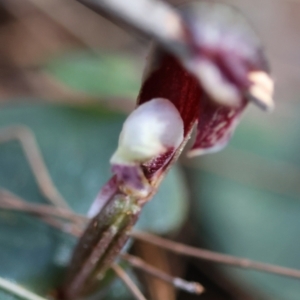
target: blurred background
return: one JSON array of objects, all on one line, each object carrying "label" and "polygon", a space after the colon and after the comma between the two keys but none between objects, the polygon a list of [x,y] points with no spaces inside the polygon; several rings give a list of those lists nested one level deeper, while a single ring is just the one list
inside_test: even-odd
[{"label": "blurred background", "polygon": [[[124,117],[133,109],[150,44],[147,40],[98,15],[74,0],[0,0],[0,127],[23,123],[33,130],[55,184],[76,212],[85,213],[99,189],[109,177],[109,158],[115,147]],[[178,165],[169,175],[153,202],[147,205],[138,227],[195,246],[273,264],[300,269],[300,183],[300,120],[298,116],[300,112],[300,2],[296,0],[231,0],[226,2],[239,8],[253,25],[265,47],[275,81],[275,94],[276,110],[271,114],[266,114],[253,107],[249,107],[229,146],[220,153],[199,158],[188,159],[183,156]],[[181,292],[157,280],[140,273],[131,273],[148,297],[153,300],[188,300],[192,299],[219,300],[295,300],[300,299],[300,281],[259,272],[228,267],[172,255],[159,248],[137,241],[130,251],[169,273],[194,281],[200,281],[206,288],[206,293],[198,297]],[[60,280],[75,241],[28,216],[0,210],[0,276],[16,281],[40,294],[47,294]],[[18,142],[0,144],[0,186],[10,190],[28,201],[44,203]],[[102,290],[101,299],[131,299],[132,295],[116,280]],[[1,300],[19,299],[0,291]],[[171,1],[176,5],[189,1]]]}]

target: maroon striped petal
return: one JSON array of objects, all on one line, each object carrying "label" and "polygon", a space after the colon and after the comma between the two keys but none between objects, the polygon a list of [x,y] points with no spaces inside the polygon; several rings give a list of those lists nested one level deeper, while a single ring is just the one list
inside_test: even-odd
[{"label": "maroon striped petal", "polygon": [[203,96],[203,92],[198,80],[185,69],[178,60],[171,55],[164,52],[156,48],[153,52],[153,56],[149,58],[149,67],[139,94],[138,101],[138,105],[140,105],[155,98],[163,98],[167,99],[173,103],[179,112],[184,124],[184,134],[186,135],[191,129],[199,117],[200,107],[201,100]]},{"label": "maroon striped petal", "polygon": [[203,112],[200,117],[198,122],[197,129],[197,133],[196,138],[194,144],[188,154],[189,157],[211,153],[217,152],[221,150],[226,146],[230,139],[234,131],[240,120],[242,113],[247,105],[247,100],[245,100],[241,103],[239,107],[231,107],[219,105],[218,103],[211,101],[208,97],[202,101],[203,108]]}]

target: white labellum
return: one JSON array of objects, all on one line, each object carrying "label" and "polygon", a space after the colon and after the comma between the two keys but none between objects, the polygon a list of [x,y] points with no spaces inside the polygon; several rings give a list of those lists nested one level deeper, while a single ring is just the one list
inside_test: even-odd
[{"label": "white labellum", "polygon": [[119,142],[117,150],[113,155],[110,161],[113,164],[124,164],[128,165],[137,163],[138,162],[145,162],[165,152],[171,148],[177,148],[181,143],[183,139],[183,121],[177,109],[169,100],[161,98],[155,98],[141,105],[129,115],[124,124],[119,138]]}]

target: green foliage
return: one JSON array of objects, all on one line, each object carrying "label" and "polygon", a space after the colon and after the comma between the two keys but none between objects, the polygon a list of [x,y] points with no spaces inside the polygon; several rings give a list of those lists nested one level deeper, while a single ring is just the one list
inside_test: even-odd
[{"label": "green foliage", "polygon": [[11,294],[11,293],[0,290],[0,299],[7,300],[20,300],[20,298],[16,296]]},{"label": "green foliage", "polygon": [[140,80],[138,76],[137,67],[134,63],[134,60],[128,57],[105,54],[100,55],[90,54],[83,52],[79,52],[60,57],[50,60],[45,69],[58,80],[70,87],[76,90],[95,96],[130,97],[134,98],[137,95],[140,83]]},{"label": "green foliage", "polygon": [[[194,220],[199,228],[199,238],[204,239],[210,248],[217,251],[292,268],[300,269],[299,255],[300,251],[299,229],[300,225],[299,176],[299,154],[300,146],[298,134],[299,123],[297,113],[289,114],[288,123],[285,119],[275,118],[266,120],[261,114],[257,116],[253,115],[243,121],[231,143],[230,147],[218,154],[201,158],[201,170],[191,170],[192,188],[198,200],[195,204],[193,211]],[[290,300],[298,300],[300,293],[300,285],[298,280],[246,270],[224,267],[224,271],[236,281],[249,288],[251,294],[261,293],[267,295],[267,299]]]}]

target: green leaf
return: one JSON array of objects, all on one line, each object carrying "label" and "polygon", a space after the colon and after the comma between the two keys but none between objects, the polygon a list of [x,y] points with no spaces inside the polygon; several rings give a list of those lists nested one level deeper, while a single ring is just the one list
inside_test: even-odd
[{"label": "green leaf", "polygon": [[[18,107],[3,108],[0,112],[0,127],[18,124],[26,125],[33,130],[50,173],[58,189],[76,212],[81,213],[86,213],[93,200],[101,187],[111,177],[109,159],[115,149],[124,118],[123,116],[93,108],[81,109],[74,107],[63,107],[48,105],[39,105],[33,106],[23,105]],[[50,227],[34,217],[20,213],[14,213],[6,211],[0,211],[0,260],[1,264],[0,276],[11,279],[41,295],[45,295],[54,287],[62,283],[63,273],[76,240]],[[162,185],[156,198],[145,206],[139,225],[141,228],[159,233],[166,233],[179,228],[185,217],[187,209],[185,186],[177,168],[173,168]],[[41,203],[47,203],[40,193],[24,155],[18,142],[15,141],[0,145],[0,186],[9,190],[30,202]]]},{"label": "green leaf", "polygon": [[20,298],[6,291],[4,291],[0,290],[0,299],[7,300],[20,300]]},{"label": "green leaf", "polygon": [[91,54],[84,52],[78,52],[76,53],[69,53],[64,56],[55,58],[47,63],[46,70],[58,80],[70,87],[74,89],[88,94],[94,96],[129,97],[135,98],[138,92],[140,82],[138,69],[135,62],[132,58],[119,55],[104,54],[100,55]]},{"label": "green leaf", "polygon": [[142,211],[140,220],[138,221],[137,228],[160,234],[166,234],[180,228],[186,217],[188,209],[188,198],[183,176],[178,168],[174,167],[166,177],[163,182],[154,198],[146,205],[144,210]]}]

